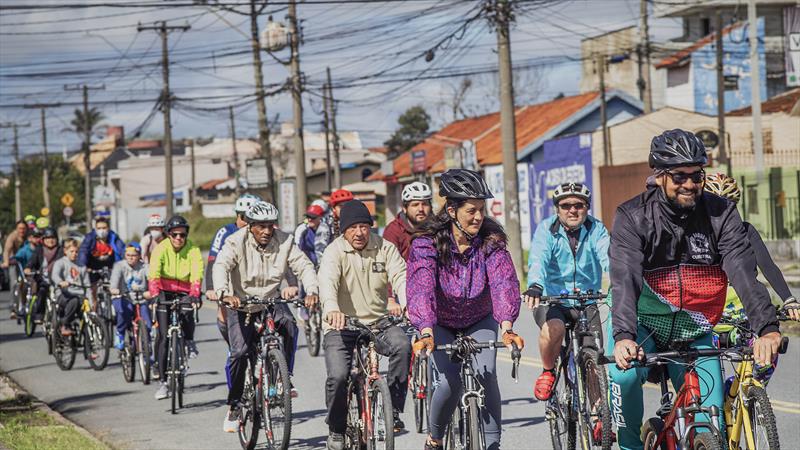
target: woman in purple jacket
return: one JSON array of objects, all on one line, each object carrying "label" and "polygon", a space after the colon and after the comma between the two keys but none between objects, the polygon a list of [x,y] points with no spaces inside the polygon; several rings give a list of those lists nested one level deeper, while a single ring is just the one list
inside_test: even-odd
[{"label": "woman in purple jacket", "polygon": [[[493,197],[482,177],[476,172],[455,168],[441,175],[440,194],[446,198],[446,204],[441,211],[424,222],[412,243],[407,264],[407,293],[409,318],[422,335],[415,345],[415,351],[425,350],[431,355],[435,388],[430,405],[430,433],[425,446],[426,450],[441,448],[445,431],[460,398],[462,389],[458,364],[451,361],[444,352],[433,352],[435,345],[452,343],[458,330],[480,342],[497,339],[498,327],[503,331],[502,340],[509,348],[513,342],[522,349],[524,341],[511,328],[519,313],[520,299],[519,283],[511,257],[506,248],[506,236],[500,225],[484,215],[485,200]],[[487,449],[500,448],[501,399],[495,371],[496,352],[483,351],[474,358],[473,365],[485,390],[485,405],[489,415],[483,415]]]}]

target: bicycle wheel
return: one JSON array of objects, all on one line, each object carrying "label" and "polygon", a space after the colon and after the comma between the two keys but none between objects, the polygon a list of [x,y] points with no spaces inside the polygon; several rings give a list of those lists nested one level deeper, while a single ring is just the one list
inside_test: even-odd
[{"label": "bicycle wheel", "polygon": [[[652,450],[656,449],[655,444],[664,427],[664,423],[662,419],[658,418],[649,418],[642,428],[641,439],[644,446],[644,450]],[[666,442],[662,441],[657,450],[669,450]]]},{"label": "bicycle wheel", "polygon": [[372,382],[369,395],[369,420],[366,421],[368,437],[367,444],[368,450],[394,450],[394,434],[393,413],[391,395],[386,379],[380,378]]},{"label": "bicycle wheel", "polygon": [[36,324],[33,317],[34,312],[36,308],[37,296],[33,295],[25,311],[25,323],[24,332],[27,337],[31,337],[34,335],[36,328]]},{"label": "bicycle wheel", "polygon": [[[607,392],[608,380],[604,366],[597,365],[595,357],[592,353],[584,353],[582,357],[582,381],[583,393],[582,404],[578,411],[584,418],[584,422],[588,436],[589,447],[599,446],[604,450],[610,450],[613,443],[613,436],[611,414],[607,399]],[[596,437],[594,431],[600,426],[600,433]]]},{"label": "bicycle wheel", "polygon": [[137,323],[137,358],[142,382],[146,385],[150,383],[151,371],[150,354],[151,356],[149,336],[145,324],[143,320],[139,320]]},{"label": "bicycle wheel", "polygon": [[126,382],[133,382],[135,378],[136,356],[136,350],[135,352],[136,345],[133,334],[131,329],[127,329],[123,338],[123,350],[121,350],[119,354],[123,372],[123,375]]},{"label": "bicycle wheel", "polygon": [[467,402],[467,412],[466,416],[467,420],[466,428],[468,435],[468,439],[467,448],[474,450],[484,450],[485,446],[485,441],[483,431],[483,425],[480,416],[480,411],[478,403],[478,399],[474,397],[470,397]]},{"label": "bicycle wheel", "polygon": [[411,385],[412,399],[414,403],[415,424],[417,433],[422,433],[426,431],[425,424],[428,413],[428,370],[427,359],[412,355],[413,360],[412,364]]},{"label": "bicycle wheel", "polygon": [[706,432],[702,433],[698,433],[694,438],[694,443],[693,450],[722,450],[723,448],[719,440],[711,433]]},{"label": "bicycle wheel", "polygon": [[58,367],[62,370],[66,371],[71,369],[74,364],[77,352],[76,344],[74,336],[62,336],[59,329],[57,320],[54,316],[53,321],[53,326],[54,332],[52,340],[52,352]]},{"label": "bicycle wheel", "polygon": [[292,403],[288,367],[285,357],[280,349],[274,348],[267,351],[265,363],[262,367],[261,381],[262,385],[262,410],[265,435],[270,448],[288,449],[291,431]]},{"label": "bicycle wheel", "polygon": [[347,410],[344,448],[354,450],[361,450],[366,449],[366,438],[362,420],[365,404],[363,394],[364,391],[359,382],[351,379],[347,386]]},{"label": "bicycle wheel", "polygon": [[305,328],[308,348],[309,352],[312,357],[318,356],[319,354],[321,343],[321,314],[318,308],[309,314],[308,321]]},{"label": "bicycle wheel", "polygon": [[45,313],[43,319],[43,333],[45,340],[47,344],[47,350],[49,355],[52,355],[53,351],[53,347],[52,343],[53,339],[53,323],[52,319],[53,315],[53,310],[49,300],[46,302]]},{"label": "bicycle wheel", "polygon": [[253,373],[253,366],[248,359],[243,392],[240,403],[239,427],[238,434],[241,446],[246,450],[251,450],[257,445],[259,429],[261,420],[258,395],[256,389],[257,385],[254,380]]},{"label": "bicycle wheel", "polygon": [[[765,449],[776,450],[780,450],[780,445],[774,413],[768,396],[765,390],[761,387],[753,386],[748,389],[747,394],[747,413],[750,417],[755,443],[755,449],[750,450],[760,450]],[[746,440],[742,439],[742,444],[746,444]]]},{"label": "bicycle wheel", "polygon": [[107,339],[105,332],[106,329],[99,318],[95,316],[90,316],[84,327],[84,351],[92,368],[97,371],[103,370],[107,365],[110,351],[106,345]]},{"label": "bicycle wheel", "polygon": [[170,345],[169,350],[169,358],[167,363],[168,367],[167,375],[168,381],[168,389],[170,393],[171,401],[171,413],[176,414],[178,409],[177,400],[177,380],[180,369],[180,345],[177,331],[171,331],[169,338]]},{"label": "bicycle wheel", "polygon": [[[574,450],[576,447],[576,434],[577,429],[576,422],[573,418],[573,404],[572,387],[568,381],[564,370],[560,370],[556,372],[557,376],[555,383],[556,389],[554,389],[551,397],[548,401],[545,415],[548,421],[552,445],[554,450]],[[564,379],[563,383],[559,386],[559,379]],[[556,363],[556,367],[560,367],[560,360]]]}]

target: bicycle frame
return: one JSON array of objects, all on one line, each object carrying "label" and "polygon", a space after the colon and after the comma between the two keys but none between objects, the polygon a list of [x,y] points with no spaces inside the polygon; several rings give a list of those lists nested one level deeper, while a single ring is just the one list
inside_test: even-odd
[{"label": "bicycle frame", "polygon": [[[753,377],[753,362],[751,358],[744,358],[738,365],[730,388],[730,392],[736,392],[736,397],[731,397],[727,391],[725,394],[725,403],[724,414],[728,432],[728,442],[729,448],[738,448],[743,434],[749,448],[756,448],[754,433],[750,415],[745,412],[747,391],[753,386],[764,388],[760,382]],[[738,404],[735,417],[732,414],[734,404]]]}]

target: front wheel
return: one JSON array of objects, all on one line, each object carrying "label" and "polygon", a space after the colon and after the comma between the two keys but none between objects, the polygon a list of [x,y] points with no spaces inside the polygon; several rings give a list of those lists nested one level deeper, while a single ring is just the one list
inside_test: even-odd
[{"label": "front wheel", "polygon": [[53,332],[51,339],[51,343],[52,353],[55,359],[57,365],[60,369],[65,371],[70,370],[73,366],[76,358],[77,350],[77,345],[75,340],[75,336],[63,336],[60,331],[59,321],[55,312],[51,320]]},{"label": "front wheel", "polygon": [[655,444],[664,427],[664,422],[659,418],[650,418],[644,425],[642,429],[641,439],[645,450],[669,450],[665,441],[662,441],[658,447],[655,447]]},{"label": "front wheel", "polygon": [[110,339],[106,336],[104,324],[97,317],[92,315],[87,320],[84,327],[84,352],[92,368],[97,371],[103,370],[107,366],[110,351],[106,343]]},{"label": "front wheel", "polygon": [[250,361],[248,361],[245,377],[244,387],[241,402],[239,418],[239,427],[238,434],[241,445],[243,449],[248,450],[254,449],[257,443],[261,417],[257,392],[257,384],[254,379],[253,372],[253,367]]},{"label": "front wheel", "polygon": [[704,432],[706,433],[700,433],[695,436],[693,450],[722,450],[722,446],[718,439],[711,433]]},{"label": "front wheel", "polygon": [[136,356],[134,336],[130,328],[125,331],[123,339],[123,348],[119,354],[123,372],[123,375],[126,382],[133,382],[135,378]]},{"label": "front wheel", "polygon": [[34,335],[36,328],[36,324],[33,317],[36,309],[37,296],[33,296],[31,299],[25,312],[25,323],[24,332],[27,337],[31,337]]},{"label": "front wheel", "polygon": [[359,383],[350,381],[347,386],[347,410],[345,440],[345,448],[352,450],[360,450],[366,448],[366,437],[364,433],[363,421],[362,420],[365,403],[363,395],[364,391]]},{"label": "front wheel", "polygon": [[394,432],[393,411],[390,391],[385,379],[380,378],[372,382],[369,395],[369,414],[370,416],[366,422],[368,427],[367,444],[368,450],[394,450]]},{"label": "front wheel", "polygon": [[753,386],[748,389],[747,413],[750,417],[755,443],[755,450],[760,450],[765,449],[776,450],[780,450],[780,445],[774,413],[768,396],[765,390],[760,387]]},{"label": "front wheel", "polygon": [[177,331],[173,331],[169,337],[170,346],[169,353],[168,365],[166,373],[168,380],[168,387],[171,399],[171,413],[176,415],[178,407],[177,403],[178,397],[177,391],[178,389],[178,375],[181,369],[180,364],[180,343]]},{"label": "front wheel", "polygon": [[151,371],[151,365],[150,358],[151,356],[149,336],[144,321],[140,320],[137,326],[137,357],[142,383],[146,385],[150,383]]},{"label": "front wheel", "polygon": [[[547,404],[545,415],[549,425],[550,434],[552,446],[554,450],[575,450],[576,444],[577,427],[572,412],[574,408],[571,386],[566,381],[559,386],[557,378],[556,385]],[[566,376],[562,374],[559,378],[566,380]],[[557,363],[557,367],[561,367]]]},{"label": "front wheel", "polygon": [[411,385],[412,398],[414,405],[415,424],[417,433],[423,433],[425,430],[425,422],[428,416],[428,368],[427,359],[423,357],[412,355],[413,359],[412,366],[412,371],[410,379]]},{"label": "front wheel", "polygon": [[477,398],[473,397],[468,399],[467,408],[467,424],[468,440],[467,448],[475,450],[483,450],[485,447],[483,428]]},{"label": "front wheel", "polygon": [[262,386],[262,410],[265,435],[270,448],[285,450],[288,449],[291,432],[292,409],[291,386],[287,363],[283,352],[276,347],[267,351],[265,363],[262,368],[261,382]]},{"label": "front wheel", "polygon": [[604,366],[598,366],[592,354],[584,354],[582,360],[583,396],[580,414],[584,418],[583,423],[585,428],[582,432],[588,437],[587,442],[592,443],[588,447],[599,446],[604,450],[611,450],[613,442],[613,436],[611,415],[607,399],[607,386],[608,380]]},{"label": "front wheel", "polygon": [[318,308],[309,313],[308,321],[305,328],[308,348],[309,352],[312,357],[318,356],[319,354],[321,343],[321,314]]}]

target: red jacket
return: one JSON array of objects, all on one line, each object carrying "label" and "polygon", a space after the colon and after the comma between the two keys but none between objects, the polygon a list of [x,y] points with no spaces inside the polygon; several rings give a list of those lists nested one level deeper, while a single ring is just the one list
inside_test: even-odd
[{"label": "red jacket", "polygon": [[401,254],[403,258],[407,260],[411,244],[411,237],[413,230],[406,219],[404,214],[401,211],[393,221],[386,226],[383,234],[383,238],[394,244]]}]

